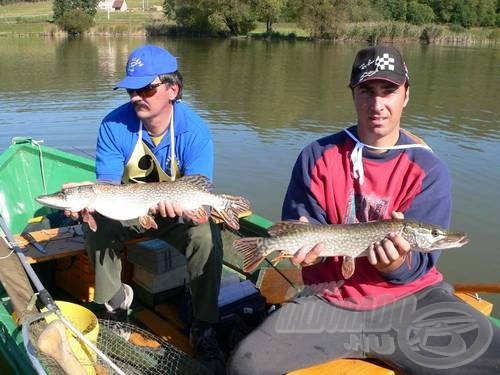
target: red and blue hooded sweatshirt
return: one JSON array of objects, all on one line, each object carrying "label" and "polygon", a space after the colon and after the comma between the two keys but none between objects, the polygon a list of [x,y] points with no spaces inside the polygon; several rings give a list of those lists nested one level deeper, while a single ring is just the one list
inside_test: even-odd
[{"label": "red and blue hooded sweatshirt", "polygon": [[[391,218],[392,211],[404,212],[405,217],[448,228],[451,215],[451,182],[447,167],[432,151],[422,148],[391,149],[382,153],[375,153],[366,147],[362,149],[362,160],[364,172],[364,181],[361,185],[359,179],[354,178],[351,156],[357,143],[344,131],[314,141],[301,152],[295,164],[283,205],[282,220],[296,220],[301,216],[307,217],[311,223],[338,224],[364,222]],[[305,285],[342,285],[334,291],[325,289],[324,297],[331,302],[348,308],[366,310],[379,307],[442,281],[442,274],[435,268],[440,252],[434,251],[429,253],[413,252],[399,268],[389,273],[382,273],[369,263],[366,257],[355,258],[355,273],[345,281],[341,272],[342,260],[332,256],[315,265],[303,268],[302,274]],[[415,140],[401,130],[397,145],[417,144]],[[348,129],[357,139],[357,126]]]}]

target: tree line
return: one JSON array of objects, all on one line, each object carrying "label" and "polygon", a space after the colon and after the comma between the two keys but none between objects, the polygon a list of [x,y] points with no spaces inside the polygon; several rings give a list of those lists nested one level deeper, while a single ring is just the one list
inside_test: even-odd
[{"label": "tree line", "polygon": [[[274,31],[273,26],[278,22],[291,22],[310,33],[312,38],[335,39],[340,28],[349,23],[393,21],[416,25],[431,24],[445,24],[467,29],[473,27],[498,27],[500,23],[500,0],[163,0],[163,12],[167,19],[174,22],[177,32],[198,35],[226,35],[230,36],[245,35],[256,28],[257,21],[266,24],[266,33],[272,35]],[[79,34],[89,29],[94,23],[98,0],[53,0],[54,21],[62,28],[72,34]],[[19,1],[8,0],[0,0],[0,6]],[[39,0],[23,0],[27,2],[35,2]]]},{"label": "tree line", "polygon": [[336,30],[344,24],[356,22],[398,21],[418,25],[434,23],[439,24],[453,24],[464,28],[500,26],[500,0],[164,0],[163,7],[165,16],[176,21],[177,28],[197,34],[211,34],[244,35],[253,30],[258,22],[266,23],[266,33],[273,33],[273,25],[277,22],[293,22],[310,32],[312,38],[335,38]]}]

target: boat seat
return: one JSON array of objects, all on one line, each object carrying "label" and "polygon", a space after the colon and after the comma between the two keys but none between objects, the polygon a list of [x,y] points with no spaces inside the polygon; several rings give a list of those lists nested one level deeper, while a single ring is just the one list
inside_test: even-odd
[{"label": "boat seat", "polygon": [[[81,302],[89,302],[94,300],[94,294],[95,278],[86,253],[84,240],[81,225],[74,225],[65,227],[39,230],[37,231],[29,232],[34,240],[43,247],[44,252],[39,251],[26,238],[21,235],[14,236],[17,243],[29,263],[33,264],[50,261],[56,261],[55,278],[56,285],[67,292]],[[133,267],[131,263],[126,261],[127,252],[125,251],[122,260],[122,280],[128,283],[132,280],[133,274]],[[125,246],[141,241],[148,240],[145,236],[125,242]]]},{"label": "boat seat", "polygon": [[[18,245],[26,257],[29,263],[36,263],[79,255],[85,254],[85,243],[82,230],[80,225],[69,226],[35,231],[29,233],[35,241],[43,247],[44,253],[38,250],[25,238],[21,234],[14,236]],[[143,237],[127,241],[127,244],[134,243],[148,239],[146,237]]]}]

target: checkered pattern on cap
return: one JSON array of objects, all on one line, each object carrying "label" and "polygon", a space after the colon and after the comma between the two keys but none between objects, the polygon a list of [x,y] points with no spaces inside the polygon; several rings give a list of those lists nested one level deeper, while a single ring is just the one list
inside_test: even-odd
[{"label": "checkered pattern on cap", "polygon": [[360,50],[356,56],[352,69],[350,83],[350,87],[353,88],[365,81],[377,79],[389,81],[398,85],[402,85],[409,80],[408,71],[406,65],[402,56],[396,48],[389,46],[375,46]]}]

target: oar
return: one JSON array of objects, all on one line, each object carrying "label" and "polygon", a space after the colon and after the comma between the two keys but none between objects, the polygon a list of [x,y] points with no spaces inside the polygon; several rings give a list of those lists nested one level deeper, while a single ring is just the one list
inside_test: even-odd
[{"label": "oar", "polygon": [[488,283],[474,283],[469,284],[465,283],[457,283],[453,285],[456,292],[469,293],[500,293],[500,284]]},{"label": "oar", "polygon": [[56,314],[65,326],[76,336],[82,341],[102,359],[118,373],[121,375],[126,375],[123,371],[101,351],[85,336],[66,319],[59,308],[55,303],[52,297],[42,284],[38,277],[22,252],[10,231],[2,215],[0,213],[0,226],[8,242],[8,244],[16,253],[29,277],[39,294],[39,297],[42,303],[46,306],[48,310]]}]

